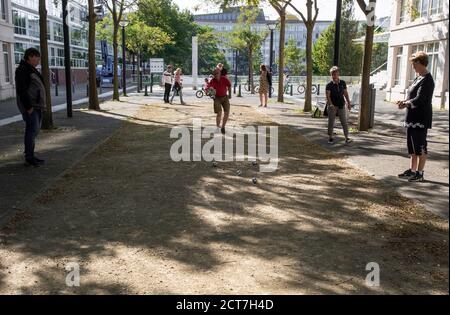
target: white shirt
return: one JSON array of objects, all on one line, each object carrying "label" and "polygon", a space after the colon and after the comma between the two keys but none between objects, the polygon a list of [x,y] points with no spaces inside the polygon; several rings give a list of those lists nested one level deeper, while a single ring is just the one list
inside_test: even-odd
[{"label": "white shirt", "polygon": [[166,70],[163,74],[163,83],[166,84],[172,84],[173,77],[171,73],[167,71]]}]

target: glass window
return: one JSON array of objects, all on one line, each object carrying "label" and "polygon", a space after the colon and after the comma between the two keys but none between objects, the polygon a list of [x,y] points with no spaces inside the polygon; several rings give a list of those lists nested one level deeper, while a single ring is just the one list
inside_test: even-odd
[{"label": "glass window", "polygon": [[7,18],[6,12],[7,12],[6,4],[6,0],[1,0],[0,3],[0,7],[1,13],[0,18],[4,20],[8,19]]},{"label": "glass window", "polygon": [[26,15],[23,11],[13,10],[12,9],[13,22],[14,26],[14,30],[15,34],[25,35],[27,34],[26,25]]},{"label": "glass window", "polygon": [[21,63],[20,62],[23,58],[26,47],[23,43],[15,43],[14,45],[15,63],[17,64]]},{"label": "glass window", "polygon": [[5,69],[5,82],[10,82],[10,68],[9,53],[8,44],[5,44],[4,42],[3,47],[4,67]]},{"label": "glass window", "polygon": [[397,49],[396,56],[396,60],[395,75],[394,84],[395,86],[399,86],[401,83],[402,64],[403,47],[398,47]]},{"label": "glass window", "polygon": [[[419,51],[423,51],[427,53],[429,59],[428,68],[427,66],[428,70],[432,75],[434,79],[435,78],[437,73],[437,67],[439,51],[439,42],[432,42],[432,43],[417,45],[412,46],[411,53],[412,54],[413,54]],[[414,70],[411,65],[409,83],[412,83],[416,76],[416,74]]]},{"label": "glass window", "polygon": [[28,34],[29,36],[39,38],[39,16],[30,14],[28,14]]},{"label": "glass window", "polygon": [[63,28],[62,24],[54,22],[53,25],[53,39],[54,41],[63,42]]},{"label": "glass window", "polygon": [[401,4],[400,21],[398,22],[402,23],[407,20],[408,12],[408,5],[409,1],[407,0],[401,0],[400,6]]}]

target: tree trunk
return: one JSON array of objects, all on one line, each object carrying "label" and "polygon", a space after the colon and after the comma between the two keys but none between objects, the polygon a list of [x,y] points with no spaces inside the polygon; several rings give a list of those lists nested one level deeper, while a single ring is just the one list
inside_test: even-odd
[{"label": "tree trunk", "polygon": [[97,91],[96,73],[95,50],[95,30],[96,16],[94,12],[94,0],[88,0],[89,27],[89,40],[88,38],[89,43],[88,52],[89,90],[89,109],[94,110],[100,110]]},{"label": "tree trunk", "polygon": [[368,131],[370,123],[370,110],[369,97],[371,92],[370,89],[370,77],[372,57],[373,40],[374,32],[374,26],[370,26],[366,26],[366,31],[364,48],[364,52],[362,76],[361,82],[360,99],[359,127],[359,131]]},{"label": "tree trunk", "polygon": [[46,98],[46,111],[44,112],[42,126],[43,129],[53,129],[52,103],[51,105],[50,79],[49,60],[48,54],[47,31],[47,19],[46,0],[39,0],[39,12],[40,18],[39,22],[40,32],[40,43],[41,65],[41,72],[43,79],[45,88]]},{"label": "tree trunk", "polygon": [[313,26],[310,25],[312,24],[308,24],[307,26],[307,30],[306,53],[307,72],[306,83],[305,100],[304,107],[304,112],[308,112],[311,111],[312,107],[312,80],[313,72],[312,49],[312,44]]},{"label": "tree trunk", "polygon": [[115,18],[113,30],[113,83],[113,100],[115,100],[119,101],[119,84],[118,79],[119,81],[118,72],[118,22],[116,22],[117,18]]},{"label": "tree trunk", "polygon": [[253,53],[252,49],[249,49],[248,60],[249,58],[249,81],[251,94],[255,94],[255,89],[253,73]]},{"label": "tree trunk", "polygon": [[285,37],[286,11],[284,10],[280,12],[279,11],[280,19],[280,32],[279,53],[279,60],[278,71],[279,71],[278,75],[279,79],[278,86],[278,102],[284,102],[283,82],[284,66],[284,55]]}]

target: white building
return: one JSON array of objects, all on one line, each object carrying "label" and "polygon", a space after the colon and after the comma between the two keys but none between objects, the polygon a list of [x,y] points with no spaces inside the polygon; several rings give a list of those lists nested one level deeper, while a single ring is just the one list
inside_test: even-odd
[{"label": "white building", "polygon": [[0,100],[10,98],[15,95],[14,84],[14,75],[13,68],[14,62],[13,55],[14,29],[12,21],[11,8],[11,0],[0,0],[0,47],[2,55],[0,58]]},{"label": "white building", "polygon": [[405,99],[408,86],[414,80],[415,74],[408,60],[412,53],[423,50],[429,55],[429,69],[435,81],[435,88],[433,100],[433,107],[448,109],[449,103],[448,79],[449,59],[448,35],[449,21],[449,0],[395,0],[393,4],[393,14],[391,19],[388,60],[388,80],[386,97],[390,102]]}]

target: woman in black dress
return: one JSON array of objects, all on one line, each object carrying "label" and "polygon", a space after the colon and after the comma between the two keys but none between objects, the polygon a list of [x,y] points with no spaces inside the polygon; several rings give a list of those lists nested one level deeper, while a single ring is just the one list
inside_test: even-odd
[{"label": "woman in black dress", "polygon": [[432,99],[435,85],[432,76],[427,70],[428,60],[428,55],[421,51],[412,55],[410,61],[415,71],[418,75],[411,85],[408,90],[407,100],[397,102],[399,109],[406,108],[406,115],[404,125],[406,129],[408,153],[409,153],[411,160],[409,169],[398,176],[402,178],[407,178],[411,182],[420,182],[424,180],[424,169],[428,154],[427,145],[427,132],[432,126]]}]

